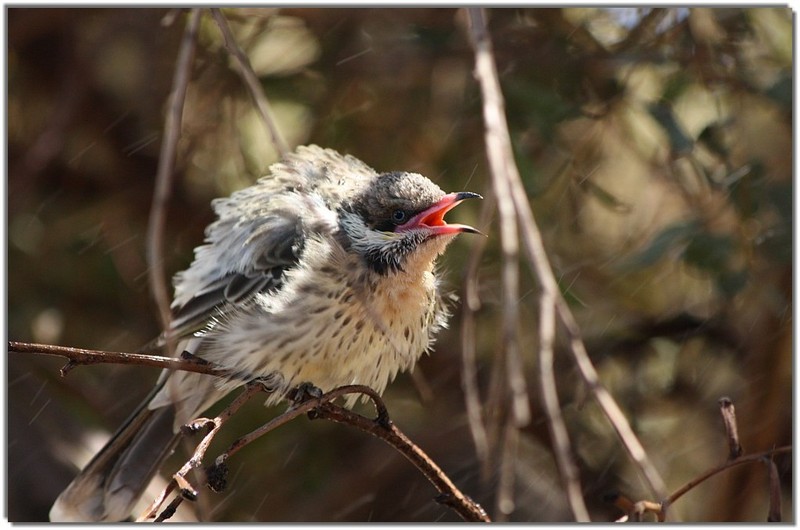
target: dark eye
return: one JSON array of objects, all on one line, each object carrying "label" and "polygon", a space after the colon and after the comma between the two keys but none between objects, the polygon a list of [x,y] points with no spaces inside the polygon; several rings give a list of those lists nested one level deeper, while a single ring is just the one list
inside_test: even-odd
[{"label": "dark eye", "polygon": [[401,224],[406,220],[406,216],[407,216],[406,212],[402,210],[395,210],[392,214],[392,221],[396,224]]}]

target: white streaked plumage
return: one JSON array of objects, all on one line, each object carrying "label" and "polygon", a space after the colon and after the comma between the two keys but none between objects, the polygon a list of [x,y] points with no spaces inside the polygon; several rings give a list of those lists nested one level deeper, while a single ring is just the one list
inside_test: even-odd
[{"label": "white streaked plumage", "polygon": [[184,372],[172,373],[150,401],[142,406],[62,494],[51,511],[51,520],[110,521],[124,519],[163,458],[172,450],[177,430],[234,388],[256,377],[267,377],[276,388],[269,402],[277,402],[286,390],[308,382],[326,392],[342,385],[363,384],[381,393],[398,372],[411,369],[420,356],[430,348],[435,332],[445,324],[448,314],[441,301],[434,261],[458,232],[476,232],[470,227],[444,223],[443,213],[474,193],[447,194],[422,175],[400,172],[378,174],[362,162],[329,149],[300,147],[252,186],[211,202],[218,218],[206,230],[206,243],[196,249],[193,264],[175,276],[174,319],[170,331],[180,348],[230,371],[230,380]]}]

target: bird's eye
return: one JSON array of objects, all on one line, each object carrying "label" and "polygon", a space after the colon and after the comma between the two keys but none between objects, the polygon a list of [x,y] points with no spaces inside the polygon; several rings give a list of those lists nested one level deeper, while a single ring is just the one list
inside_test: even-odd
[{"label": "bird's eye", "polygon": [[407,216],[406,212],[402,210],[395,210],[392,214],[392,221],[396,224],[401,224],[406,220],[406,216]]}]

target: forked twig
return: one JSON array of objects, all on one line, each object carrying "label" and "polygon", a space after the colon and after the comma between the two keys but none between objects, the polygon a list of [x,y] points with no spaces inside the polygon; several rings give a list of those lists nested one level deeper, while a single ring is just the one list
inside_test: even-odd
[{"label": "forked twig", "polygon": [[[367,386],[352,385],[337,388],[319,397],[313,397],[291,407],[287,411],[256,430],[234,441],[229,448],[216,458],[214,464],[207,469],[208,484],[214,491],[220,491],[226,487],[227,460],[244,447],[267,433],[301,415],[311,413],[314,418],[326,419],[356,427],[385,441],[412,462],[439,491],[437,501],[450,507],[466,520],[488,522],[489,518],[480,506],[462,493],[439,467],[417,446],[406,437],[389,419],[386,407],[379,395]],[[199,466],[211,440],[228,417],[253,395],[245,392],[225,411],[225,416],[206,421],[215,426],[206,436],[193,456],[174,477],[182,491],[181,499],[185,498],[192,499],[197,493],[185,480],[181,486],[181,481],[191,469]],[[367,418],[330,402],[338,397],[354,393],[366,394],[376,406],[377,415],[375,419]],[[154,503],[146,515],[150,518],[158,508]],[[262,391],[259,385],[249,386],[251,393]],[[181,501],[175,500],[167,508],[172,511]],[[156,501],[160,505],[167,496],[163,493]],[[164,520],[169,517],[162,514],[156,520]]]},{"label": "forked twig", "polygon": [[656,515],[659,522],[663,522],[666,518],[667,511],[679,498],[700,484],[719,473],[743,464],[755,462],[763,462],[767,464],[769,473],[769,506],[768,521],[780,521],[781,514],[780,484],[777,467],[772,460],[775,455],[790,452],[793,446],[784,446],[754,454],[743,456],[741,446],[738,442],[738,430],[732,401],[726,397],[719,399],[720,408],[724,421],[729,448],[727,460],[724,464],[708,470],[694,478],[668,496],[663,497],[661,502],[643,500],[635,503],[628,498],[622,495],[615,496],[613,500],[615,505],[627,513],[626,517],[620,520],[639,519],[645,513],[652,513]]},{"label": "forked twig", "polygon": [[196,419],[183,428],[185,434],[198,432],[204,428],[212,427],[197,446],[191,457],[174,475],[163,491],[139,517],[136,522],[145,521],[154,517],[168,495],[177,487],[180,491],[179,500],[175,499],[161,515],[156,520],[167,520],[171,515],[165,516],[165,513],[174,511],[184,498],[191,500],[197,499],[198,493],[186,480],[186,476],[194,469],[199,468],[208,449],[215,436],[224,424],[247,402],[257,393],[264,391],[264,386],[257,380],[247,384],[244,391],[231,402],[219,415],[212,419],[202,418]]},{"label": "forked twig", "polygon": [[766,458],[779,454],[788,453],[792,451],[792,446],[782,446],[777,448],[753,454],[743,456],[730,460],[719,466],[709,470],[691,480],[668,496],[663,504],[665,510],[682,496],[693,488],[717,474],[737,466],[749,463],[761,461]]}]

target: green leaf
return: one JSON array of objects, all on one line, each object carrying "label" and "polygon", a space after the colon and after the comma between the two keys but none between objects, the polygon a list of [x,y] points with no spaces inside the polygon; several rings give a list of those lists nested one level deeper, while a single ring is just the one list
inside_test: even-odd
[{"label": "green leaf", "polygon": [[697,233],[699,226],[698,221],[690,220],[677,222],[668,226],[650,241],[649,245],[642,251],[624,260],[622,268],[628,271],[644,268],[654,264],[664,257],[668,251],[691,240],[693,236]]},{"label": "green leaf", "polygon": [[726,271],[727,267],[728,261],[735,248],[733,239],[729,236],[712,234],[707,232],[700,232],[693,237],[684,251],[683,257],[686,262],[701,269],[719,273]]}]

